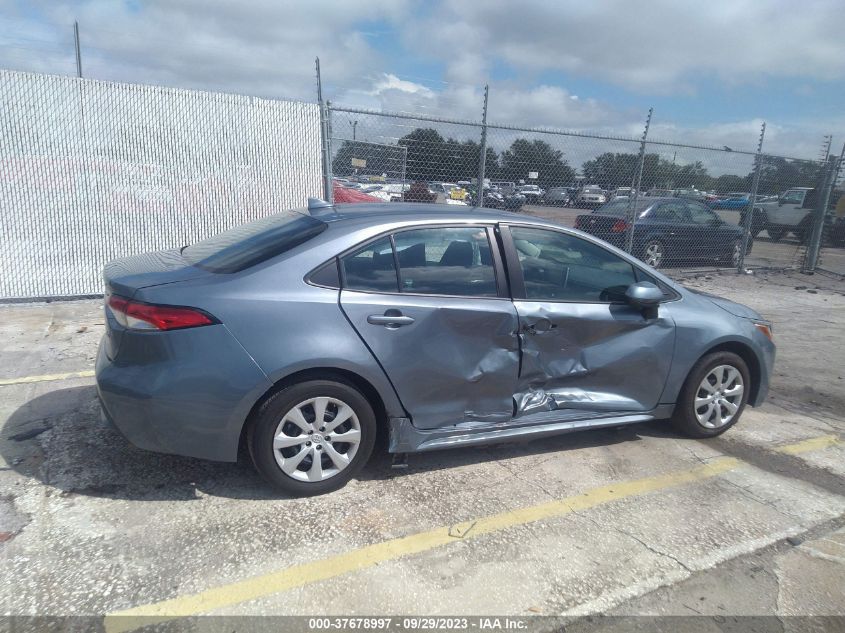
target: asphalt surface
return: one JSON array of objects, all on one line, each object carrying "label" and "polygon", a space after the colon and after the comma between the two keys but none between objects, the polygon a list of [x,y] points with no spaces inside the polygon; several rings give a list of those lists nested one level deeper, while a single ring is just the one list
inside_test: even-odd
[{"label": "asphalt surface", "polygon": [[[795,274],[711,275],[688,278],[689,285],[747,303],[774,321],[779,353],[770,400],[759,409],[748,409],[739,424],[717,440],[699,441],[679,437],[664,422],[579,433],[530,442],[411,455],[407,470],[392,470],[387,454],[379,452],[359,477],[338,493],[310,499],[282,499],[267,488],[247,463],[220,464],[136,450],[100,419],[90,370],[103,326],[101,301],[0,305],[0,606],[5,615],[87,615],[110,631],[128,630],[149,620],[197,614],[240,615],[496,615],[520,618],[534,629],[554,628],[543,616],[714,616],[709,625],[727,616],[765,616],[783,630],[791,616],[844,616],[845,500],[845,360],[841,344],[845,323],[845,283]],[[578,625],[628,631],[630,620],[575,620]],[[685,630],[677,620],[667,630]]]}]

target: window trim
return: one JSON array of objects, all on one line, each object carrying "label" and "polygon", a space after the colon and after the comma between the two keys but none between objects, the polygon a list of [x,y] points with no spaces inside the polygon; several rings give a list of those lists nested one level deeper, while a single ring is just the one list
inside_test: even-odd
[{"label": "window trim", "polygon": [[[619,256],[595,241],[587,239],[580,235],[553,227],[535,225],[516,222],[500,223],[500,228],[513,300],[541,303],[569,304],[610,305],[627,305],[626,301],[599,301],[547,299],[531,299],[527,298],[522,270],[511,231],[511,227],[544,230],[583,240],[596,246],[617,257]],[[671,294],[660,301],[661,304],[680,299],[681,295],[660,280],[656,279],[658,286],[665,294]],[[639,274],[654,276],[637,264],[625,258],[620,258],[632,266],[634,277],[639,284]]]},{"label": "window trim", "polygon": [[[454,298],[468,300],[482,299],[487,300],[510,300],[511,296],[505,278],[504,265],[494,230],[496,225],[491,223],[447,222],[443,223],[416,225],[390,229],[346,249],[334,257],[338,263],[341,286],[339,290],[369,294],[401,296]],[[485,230],[491,251],[496,289],[496,296],[461,295],[403,292],[401,282],[401,269],[398,262],[398,256],[395,245],[394,235],[408,231],[440,228],[472,228]],[[395,271],[397,278],[397,292],[359,290],[347,287],[346,275],[342,261],[344,257],[386,237],[390,239],[393,254]],[[318,269],[327,262],[314,268]]]}]

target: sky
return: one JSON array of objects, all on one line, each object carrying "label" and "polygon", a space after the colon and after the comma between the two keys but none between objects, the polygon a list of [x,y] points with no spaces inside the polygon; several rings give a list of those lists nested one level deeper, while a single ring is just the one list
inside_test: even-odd
[{"label": "sky", "polygon": [[836,152],[845,140],[845,8],[841,0],[650,0],[646,1],[490,0],[307,0],[240,0],[0,0],[0,68],[74,75],[73,21],[79,21],[84,76],[102,80],[144,83],[310,101],[316,101],[314,58],[320,56],[325,96],[337,105],[476,120],[481,116],[483,85],[490,84],[489,119],[493,123],[585,131],[639,138],[648,109],[655,108],[649,138],[754,150],[762,121],[767,123],[765,151],[805,158],[818,158],[824,134],[833,134]]}]

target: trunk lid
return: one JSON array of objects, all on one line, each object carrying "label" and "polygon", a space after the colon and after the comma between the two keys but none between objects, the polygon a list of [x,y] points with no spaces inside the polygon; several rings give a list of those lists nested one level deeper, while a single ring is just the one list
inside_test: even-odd
[{"label": "trunk lid", "polygon": [[135,255],[114,260],[106,264],[103,271],[106,324],[104,343],[107,356],[112,359],[116,356],[125,328],[118,323],[108,306],[111,295],[119,295],[131,300],[139,289],[193,279],[213,274],[192,265],[181,256],[180,249],[172,249]]}]

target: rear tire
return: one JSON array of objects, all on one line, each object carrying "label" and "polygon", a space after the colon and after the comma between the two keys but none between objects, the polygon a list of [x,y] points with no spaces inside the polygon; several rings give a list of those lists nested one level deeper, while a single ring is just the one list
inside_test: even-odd
[{"label": "rear tire", "polygon": [[751,384],[749,372],[746,364],[742,358],[732,352],[715,352],[704,356],[693,366],[681,391],[672,420],[673,425],[684,434],[694,438],[708,438],[720,435],[737,423],[746,405]]},{"label": "rear tire", "polygon": [[778,227],[767,227],[767,232],[772,242],[777,242],[782,239],[786,232],[786,230],[782,228]]},{"label": "rear tire", "polygon": [[[276,489],[292,496],[309,496],[327,493],[343,487],[366,463],[372,452],[376,435],[376,420],[372,407],[364,396],[353,386],[344,382],[325,380],[309,380],[283,389],[271,396],[258,410],[248,429],[247,442],[252,460],[259,473]],[[341,438],[350,440],[344,443]]]}]

